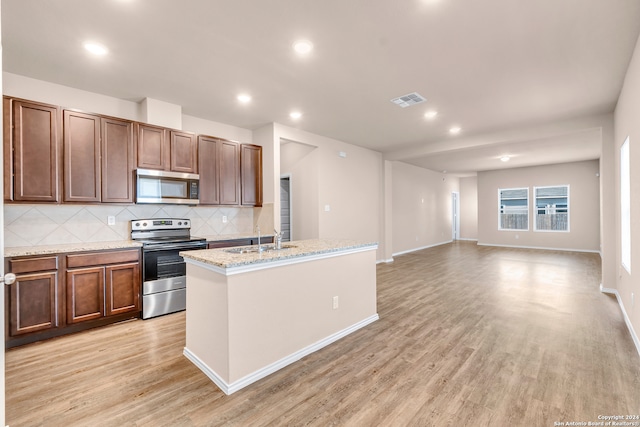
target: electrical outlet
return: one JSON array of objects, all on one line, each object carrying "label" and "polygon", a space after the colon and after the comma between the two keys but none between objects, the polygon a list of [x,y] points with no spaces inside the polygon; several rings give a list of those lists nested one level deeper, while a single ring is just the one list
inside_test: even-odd
[{"label": "electrical outlet", "polygon": [[333,309],[338,309],[339,305],[339,298],[338,296],[334,296],[333,299]]},{"label": "electrical outlet", "polygon": [[227,223],[228,221],[228,220],[227,216],[222,216],[222,221],[223,223]]},{"label": "electrical outlet", "polygon": [[108,221],[108,225],[115,225],[116,223],[116,221],[115,216],[108,216],[107,221]]},{"label": "electrical outlet", "polygon": [[329,206],[328,204],[324,206],[324,210],[325,212],[329,212],[331,209],[330,204]]}]

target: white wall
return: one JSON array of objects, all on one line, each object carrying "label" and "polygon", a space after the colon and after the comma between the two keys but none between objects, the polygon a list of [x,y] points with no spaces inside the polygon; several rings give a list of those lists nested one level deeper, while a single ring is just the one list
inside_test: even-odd
[{"label": "white wall", "polygon": [[[600,202],[599,161],[590,161],[480,172],[478,174],[478,243],[486,245],[511,246],[599,252],[600,239]],[[532,190],[534,186],[552,186],[555,185],[570,185],[569,211],[570,221],[570,232],[544,232],[534,231],[532,219],[533,194]],[[502,188],[520,188],[529,187],[529,230],[498,230],[498,190]]]},{"label": "white wall", "polygon": [[[105,115],[129,120],[145,122],[148,112],[143,108],[144,99],[139,103],[120,99],[61,85],[34,79],[19,75],[3,72],[2,86],[4,95],[81,110],[86,112]],[[252,143],[252,131],[250,130],[182,114],[182,118],[174,118],[173,123],[178,126],[182,123],[181,130],[223,138],[243,143]],[[173,107],[173,115],[179,114],[180,107],[154,100],[147,100],[146,106],[163,105],[169,108]],[[170,120],[166,118],[161,120]]]},{"label": "white wall", "polygon": [[478,209],[477,186],[477,176],[469,177],[460,178],[459,182],[460,192],[460,240],[477,240],[478,222]]},{"label": "white wall", "polygon": [[281,175],[286,174],[290,175],[291,215],[291,240],[315,239],[319,237],[319,188],[318,167],[319,159],[317,147],[293,142],[282,142],[280,149],[280,169]]},{"label": "white wall", "polygon": [[400,162],[393,162],[392,171],[392,192],[393,196],[392,215],[393,255],[452,241],[452,222],[451,193],[459,190],[459,182],[458,178]]},{"label": "white wall", "polygon": [[[381,153],[366,149],[343,142],[279,124],[274,123],[254,131],[254,143],[263,146],[263,173],[265,186],[264,197],[265,205],[273,204],[273,212],[280,212],[279,183],[281,172],[281,141],[291,141],[317,148],[313,152],[313,162],[317,169],[317,175],[307,174],[310,184],[317,188],[318,194],[313,203],[317,205],[315,212],[316,216],[311,214],[299,220],[311,222],[310,227],[317,225],[317,234],[319,238],[338,238],[380,242],[377,257],[382,260],[383,245],[381,241],[382,219],[382,209],[383,165]],[[274,226],[279,229],[280,223],[279,215],[275,215]],[[345,158],[339,156],[338,152],[346,152]],[[327,205],[329,210],[324,210]]]},{"label": "white wall", "polygon": [[[629,66],[621,93],[614,113],[615,127],[615,141],[612,148],[612,156],[615,160],[615,204],[616,218],[615,241],[616,260],[615,267],[615,284],[605,283],[608,287],[617,289],[624,309],[630,322],[632,331],[635,331],[636,345],[640,353],[640,343],[636,334],[640,332],[640,204],[640,38]],[[630,141],[631,205],[631,274],[621,267],[620,208],[620,147],[628,136]]]}]

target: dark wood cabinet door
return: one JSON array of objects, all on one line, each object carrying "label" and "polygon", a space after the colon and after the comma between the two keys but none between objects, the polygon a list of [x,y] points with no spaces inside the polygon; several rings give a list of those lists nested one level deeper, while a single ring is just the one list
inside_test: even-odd
[{"label": "dark wood cabinet door", "polygon": [[109,316],[129,312],[140,311],[140,274],[139,263],[130,263],[111,266],[106,267],[106,307],[106,315]]},{"label": "dark wood cabinet door", "polygon": [[98,116],[65,110],[64,115],[64,202],[101,202],[100,167],[100,117]]},{"label": "dark wood cabinet door", "polygon": [[245,206],[262,206],[262,147],[248,144],[241,144],[241,204]]},{"label": "dark wood cabinet door", "polygon": [[13,201],[13,179],[14,175],[13,156],[13,149],[12,126],[13,121],[12,104],[11,99],[7,97],[3,97],[3,160],[4,170],[3,168],[4,180],[4,201]]},{"label": "dark wood cabinet door", "polygon": [[133,203],[133,122],[108,118],[101,118],[101,133],[102,137],[101,152],[102,156],[101,167],[101,185],[102,202],[119,203]]},{"label": "dark wood cabinet door", "polygon": [[165,129],[160,127],[153,126],[140,123],[136,123],[137,145],[137,167],[140,168],[164,170],[169,168],[169,148],[167,142]]},{"label": "dark wood cabinet door", "polygon": [[198,168],[200,177],[199,184],[199,200],[201,205],[216,205],[220,204],[219,189],[219,175],[218,160],[219,156],[218,151],[219,141],[218,139],[205,136],[198,136],[198,160],[199,164]]},{"label": "dark wood cabinet door", "polygon": [[219,156],[218,160],[219,178],[219,203],[222,205],[240,205],[240,151],[239,144],[234,142],[223,140],[219,140]]},{"label": "dark wood cabinet door", "polygon": [[103,317],[105,312],[104,293],[105,289],[104,284],[105,267],[93,267],[89,268],[67,270],[66,279],[66,292],[67,296],[66,300],[67,324],[72,324],[97,319]]},{"label": "dark wood cabinet door", "polygon": [[58,107],[37,103],[13,100],[13,121],[14,175],[14,201],[59,202],[59,183],[58,178],[60,145],[61,137],[59,128],[60,116]]},{"label": "dark wood cabinet door", "polygon": [[175,131],[170,131],[170,170],[176,172],[193,173],[197,173],[198,163],[198,147],[196,138],[194,134],[189,132]]},{"label": "dark wood cabinet door", "polygon": [[18,336],[34,332],[52,329],[58,327],[58,314],[56,305],[58,290],[58,276],[56,271],[28,274],[18,274],[15,283],[8,286],[9,330],[9,336]]}]

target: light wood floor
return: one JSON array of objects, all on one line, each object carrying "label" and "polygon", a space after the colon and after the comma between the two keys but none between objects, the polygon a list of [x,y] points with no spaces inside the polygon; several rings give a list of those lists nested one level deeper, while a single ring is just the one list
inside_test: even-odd
[{"label": "light wood floor", "polygon": [[480,247],[468,242],[460,242],[397,257],[394,263],[378,265],[378,321],[231,396],[226,396],[182,355],[184,343],[184,312],[146,321],[138,320],[14,349],[6,353],[6,422],[11,426],[281,426],[285,425],[408,426],[554,426],[554,422],[597,421],[598,415],[640,414],[640,360],[614,297],[599,293],[600,263],[599,255]]}]

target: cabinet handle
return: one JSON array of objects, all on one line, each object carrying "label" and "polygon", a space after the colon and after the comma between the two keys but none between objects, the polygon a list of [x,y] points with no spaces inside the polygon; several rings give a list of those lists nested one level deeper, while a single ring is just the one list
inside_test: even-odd
[{"label": "cabinet handle", "polygon": [[0,276],[0,283],[5,283],[6,285],[10,285],[16,282],[16,275],[12,273],[7,273],[4,277]]}]

